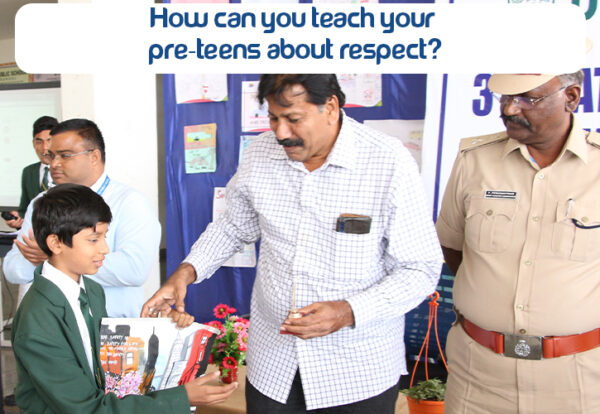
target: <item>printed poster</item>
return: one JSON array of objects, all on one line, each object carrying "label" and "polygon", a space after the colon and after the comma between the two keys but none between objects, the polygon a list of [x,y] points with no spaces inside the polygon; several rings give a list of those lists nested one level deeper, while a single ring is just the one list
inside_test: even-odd
[{"label": "printed poster", "polygon": [[382,106],[382,81],[381,74],[338,74],[337,77],[342,90],[346,96],[346,102],[344,107],[371,107]]},{"label": "printed poster", "polygon": [[244,81],[242,84],[242,132],[262,132],[270,130],[268,112],[268,106],[266,101],[264,105],[259,105],[257,98],[258,87],[259,81]]},{"label": "printed poster", "polygon": [[0,84],[7,84],[28,83],[33,81],[33,75],[28,74],[24,72],[14,63],[8,63],[4,64],[0,64]]},{"label": "printed poster", "polygon": [[185,152],[185,166],[187,174],[214,172],[216,171],[216,123],[205,124],[186,126],[184,128]]},{"label": "printed poster", "polygon": [[242,159],[243,153],[247,147],[251,144],[253,140],[257,138],[257,135],[241,135],[240,138],[239,156],[238,160],[238,164],[240,163]]},{"label": "printed poster", "polygon": [[175,80],[176,104],[189,103],[228,101],[227,74],[175,74]]},{"label": "printed poster", "polygon": [[204,374],[206,370],[215,338],[220,332],[214,327],[196,323],[181,329],[169,318],[102,318],[100,333],[100,362],[105,373],[106,385],[106,393],[113,392],[120,398],[126,395],[144,395],[155,391],[178,386]]},{"label": "printed poster", "polygon": [[[255,243],[244,245],[243,250],[235,254],[226,262],[221,266],[232,267],[256,267],[256,254]],[[225,193],[227,189],[224,187],[214,187],[213,210],[213,221],[216,221],[219,217],[225,213],[226,209]]]}]

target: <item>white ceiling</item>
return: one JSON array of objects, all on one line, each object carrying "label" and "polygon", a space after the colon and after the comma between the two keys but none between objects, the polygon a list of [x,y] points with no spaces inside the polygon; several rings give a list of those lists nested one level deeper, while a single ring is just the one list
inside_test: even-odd
[{"label": "white ceiling", "polygon": [[[14,24],[15,16],[19,8],[24,5],[30,3],[56,3],[58,0],[34,0],[36,1],[28,0],[0,0],[0,40],[10,38],[14,38]],[[49,22],[49,26],[51,26],[51,22]]]}]

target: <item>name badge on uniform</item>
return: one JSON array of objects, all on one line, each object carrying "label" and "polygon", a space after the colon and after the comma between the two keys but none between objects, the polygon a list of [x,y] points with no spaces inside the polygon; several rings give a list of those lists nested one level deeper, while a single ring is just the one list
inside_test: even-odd
[{"label": "name badge on uniform", "polygon": [[487,190],[486,189],[484,198],[489,199],[516,199],[517,192],[513,191],[505,191],[491,190]]}]

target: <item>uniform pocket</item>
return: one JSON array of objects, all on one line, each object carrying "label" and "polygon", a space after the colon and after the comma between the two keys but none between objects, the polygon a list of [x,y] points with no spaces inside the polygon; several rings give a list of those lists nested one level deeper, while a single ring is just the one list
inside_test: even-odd
[{"label": "uniform pocket", "polygon": [[[600,225],[600,206],[577,202],[572,202],[571,208],[568,201],[557,203],[556,214],[556,219],[553,225],[551,248],[556,255],[576,261],[586,261],[596,258],[600,255],[600,228],[593,228]],[[577,222],[578,226],[576,226],[573,220]]]},{"label": "uniform pocket", "polygon": [[508,199],[497,199],[471,198],[467,211],[465,226],[465,240],[468,245],[475,250],[487,253],[499,253],[505,251],[510,244],[513,231],[515,216],[517,209],[518,200]]}]

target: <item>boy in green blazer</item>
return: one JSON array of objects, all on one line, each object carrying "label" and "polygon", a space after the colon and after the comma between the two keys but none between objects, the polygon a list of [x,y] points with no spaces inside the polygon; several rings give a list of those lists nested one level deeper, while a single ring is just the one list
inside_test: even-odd
[{"label": "boy in green blazer", "polygon": [[[152,393],[144,396],[132,395],[120,399],[111,393],[105,394],[104,377],[99,358],[100,319],[106,315],[104,293],[102,287],[81,274],[94,275],[101,266],[104,257],[109,251],[105,241],[105,235],[112,217],[110,210],[102,198],[88,187],[72,184],[63,184],[53,188],[36,201],[33,217],[33,228],[37,243],[50,259],[36,269],[32,286],[25,296],[14,318],[12,340],[17,366],[18,384],[15,392],[17,403],[22,413],[54,413],[58,414],[81,413],[174,413],[189,414],[191,405],[211,404],[224,401],[238,385],[224,386],[208,386],[207,382],[218,377],[218,372],[194,380],[182,386]],[[179,314],[173,319],[183,324],[190,323],[185,314]]]}]

